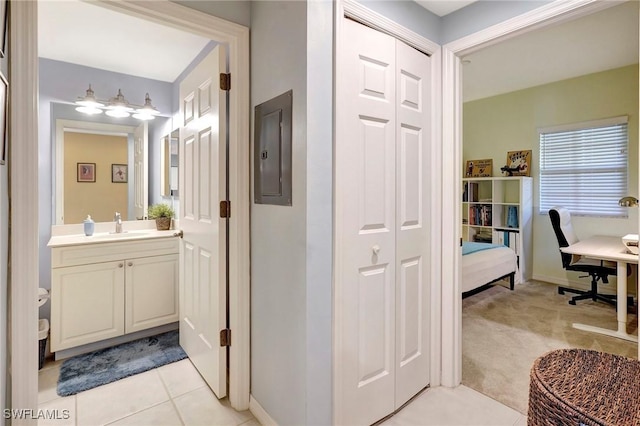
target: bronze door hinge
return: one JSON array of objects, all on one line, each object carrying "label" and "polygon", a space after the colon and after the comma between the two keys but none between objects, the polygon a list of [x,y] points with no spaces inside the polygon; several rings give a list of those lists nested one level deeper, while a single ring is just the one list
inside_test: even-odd
[{"label": "bronze door hinge", "polygon": [[220,76],[220,89],[225,91],[229,91],[231,87],[231,75],[229,74],[221,73]]},{"label": "bronze door hinge", "polygon": [[230,201],[226,200],[222,200],[224,201],[220,201],[220,218],[230,218]]},{"label": "bronze door hinge", "polygon": [[223,347],[230,346],[231,344],[231,330],[229,329],[222,329],[224,330],[220,330],[220,346]]}]

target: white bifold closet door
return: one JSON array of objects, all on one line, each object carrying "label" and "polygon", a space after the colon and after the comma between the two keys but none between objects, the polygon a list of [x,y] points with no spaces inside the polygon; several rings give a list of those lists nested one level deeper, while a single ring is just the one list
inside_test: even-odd
[{"label": "white bifold closet door", "polygon": [[429,295],[430,291],[429,198],[428,166],[431,140],[431,58],[388,35],[347,19],[342,22],[343,40],[338,50],[336,165],[336,382],[335,420],[337,424],[370,424],[393,412],[429,384]]}]

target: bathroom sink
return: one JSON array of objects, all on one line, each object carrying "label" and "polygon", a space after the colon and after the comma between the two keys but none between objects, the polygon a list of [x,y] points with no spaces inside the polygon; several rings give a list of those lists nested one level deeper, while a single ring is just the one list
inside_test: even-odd
[{"label": "bathroom sink", "polygon": [[104,232],[104,227],[102,231],[95,233],[91,236],[87,236],[83,234],[74,234],[53,236],[47,245],[50,247],[58,247],[75,245],[94,244],[142,240],[160,238],[166,238],[176,236],[175,231],[159,231],[154,228],[134,228],[129,231],[125,231],[121,233],[116,233],[112,231],[108,232]]},{"label": "bathroom sink", "polygon": [[132,231],[134,232],[110,233],[105,233],[95,234],[90,237],[86,237],[94,240],[114,240],[136,238],[142,238],[146,236],[150,236],[153,231]]}]

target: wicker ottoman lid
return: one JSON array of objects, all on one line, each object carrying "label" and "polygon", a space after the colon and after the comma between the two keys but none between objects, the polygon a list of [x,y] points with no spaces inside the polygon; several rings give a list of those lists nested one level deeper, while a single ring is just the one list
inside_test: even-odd
[{"label": "wicker ottoman lid", "polygon": [[590,350],[578,349],[555,350],[542,356],[535,361],[531,373],[531,379],[564,404],[571,409],[597,424],[610,425],[640,425],[640,362],[631,358]]}]

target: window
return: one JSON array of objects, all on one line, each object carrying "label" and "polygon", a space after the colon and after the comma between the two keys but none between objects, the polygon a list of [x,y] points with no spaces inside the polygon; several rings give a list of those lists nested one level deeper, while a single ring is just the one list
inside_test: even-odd
[{"label": "window", "polygon": [[628,141],[627,116],[545,129],[540,129],[540,191],[540,213],[547,213],[549,209],[555,206],[565,206],[574,215],[628,218],[628,209],[618,206],[618,200],[627,195]]}]

